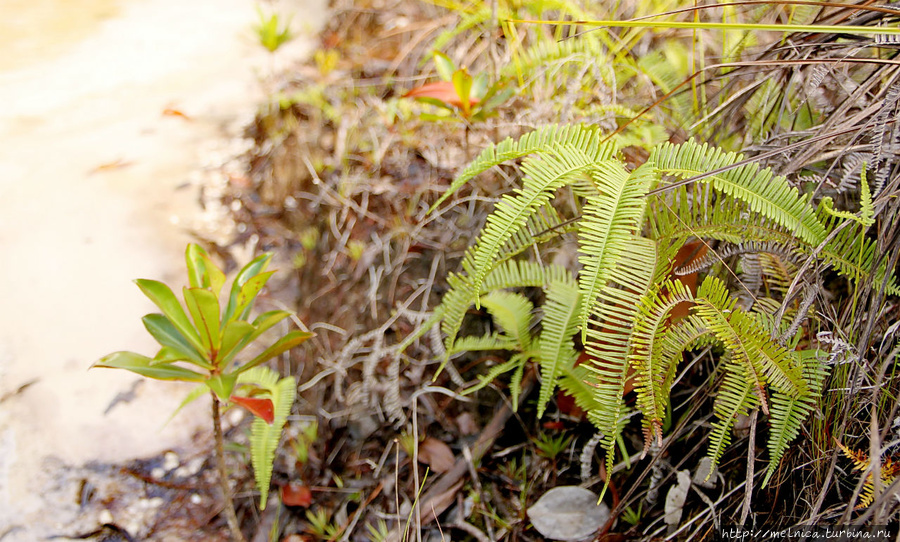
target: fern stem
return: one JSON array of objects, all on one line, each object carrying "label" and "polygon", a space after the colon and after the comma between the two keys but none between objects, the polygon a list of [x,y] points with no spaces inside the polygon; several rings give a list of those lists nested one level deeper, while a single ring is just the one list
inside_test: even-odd
[{"label": "fern stem", "polygon": [[228,482],[226,465],[224,459],[224,443],[220,410],[220,402],[218,396],[212,391],[212,410],[214,430],[216,460],[218,472],[218,479],[224,502],[224,510],[233,541],[236,542],[245,542],[245,539],[240,529],[231,493]]}]

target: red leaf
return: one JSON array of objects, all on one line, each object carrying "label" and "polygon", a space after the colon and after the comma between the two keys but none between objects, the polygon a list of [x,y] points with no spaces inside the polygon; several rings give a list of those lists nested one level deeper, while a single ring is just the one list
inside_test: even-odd
[{"label": "red leaf", "polygon": [[310,489],[301,483],[291,483],[281,488],[281,499],[284,504],[288,506],[309,507],[312,501],[312,495]]},{"label": "red leaf", "polygon": [[[429,83],[413,89],[402,96],[405,98],[431,98],[462,109],[462,100],[457,93],[452,82],[446,81],[440,81],[438,82]],[[471,105],[478,102],[478,98],[470,97],[469,101]]]},{"label": "red leaf", "polygon": [[242,406],[269,424],[272,424],[274,420],[274,407],[273,402],[269,399],[265,399],[235,396],[231,396],[230,400],[235,403]]}]

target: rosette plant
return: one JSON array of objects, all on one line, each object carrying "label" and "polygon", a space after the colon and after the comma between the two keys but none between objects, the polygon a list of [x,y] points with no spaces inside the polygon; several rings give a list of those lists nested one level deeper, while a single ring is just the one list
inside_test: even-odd
[{"label": "rosette plant", "polygon": [[313,335],[309,332],[297,330],[288,333],[245,362],[240,362],[241,354],[265,332],[289,316],[290,311],[278,310],[265,312],[250,320],[255,301],[274,271],[266,271],[273,254],[268,253],[258,256],[242,268],[235,278],[226,296],[221,295],[227,278],[200,245],[190,244],[185,253],[190,286],[183,288],[183,305],[166,283],[140,278],[135,283],[162,312],[143,316],[144,326],[161,347],[154,357],[127,351],[115,352],[100,359],[92,367],[121,368],[152,379],[198,383],[198,387],[188,395],[182,406],[208,391],[212,398],[212,413],[219,475],[229,527],[235,540],[243,540],[229,490],[224,460],[221,409],[223,405],[238,404],[248,409],[260,419],[253,426],[251,457],[261,494],[261,508],[265,507],[275,449],[294,396],[293,378],[285,378],[277,385],[272,380],[273,371],[266,371],[259,365],[303,343]]}]

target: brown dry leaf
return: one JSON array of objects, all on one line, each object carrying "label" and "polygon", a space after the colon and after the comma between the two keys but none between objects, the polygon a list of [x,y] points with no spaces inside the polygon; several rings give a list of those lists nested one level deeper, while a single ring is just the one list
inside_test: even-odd
[{"label": "brown dry leaf", "polygon": [[424,441],[419,445],[418,456],[419,462],[428,465],[434,473],[443,473],[448,471],[455,465],[455,458],[449,446],[445,443],[432,437],[426,437]]}]

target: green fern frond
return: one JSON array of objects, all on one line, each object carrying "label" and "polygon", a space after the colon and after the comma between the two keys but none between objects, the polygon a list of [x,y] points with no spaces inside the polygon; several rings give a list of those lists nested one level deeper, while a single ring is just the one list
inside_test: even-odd
[{"label": "green fern frond", "polygon": [[672,366],[666,363],[674,360],[663,356],[663,340],[670,332],[668,319],[671,311],[679,303],[693,301],[693,296],[683,283],[676,281],[668,281],[651,289],[642,297],[632,335],[629,361],[635,372],[635,390],[637,394],[637,406],[643,415],[642,421],[646,438],[645,447],[649,448],[654,437],[662,446],[662,423],[668,402],[669,390],[664,384]]},{"label": "green fern frond", "polygon": [[808,351],[792,352],[804,369],[803,376],[807,384],[808,393],[804,395],[795,395],[785,394],[777,391],[772,395],[770,418],[771,427],[767,445],[770,457],[770,462],[761,487],[765,487],[775,472],[788,446],[798,436],[802,424],[813,410],[820,395],[828,372],[828,367],[819,360],[818,351]]},{"label": "green fern frond", "polygon": [[[606,161],[598,163],[591,175],[600,196],[589,201],[584,209],[579,232],[579,254],[583,268],[579,276],[579,286],[585,303],[579,321],[582,331],[582,340],[585,340],[588,329],[587,323],[592,306],[591,302],[605,289],[624,254],[628,254],[638,238],[636,234],[639,230],[644,214],[646,203],[645,195],[654,176],[653,166],[647,163],[628,175],[620,163],[613,161]],[[619,280],[623,287],[632,288],[628,282]]]},{"label": "green fern frond", "polygon": [[485,279],[481,293],[486,293],[494,290],[501,289],[532,287],[544,288],[554,281],[565,281],[571,279],[571,273],[563,266],[551,264],[542,264],[526,260],[510,260],[498,265]]},{"label": "green fern frond", "polygon": [[521,294],[500,290],[489,292],[482,300],[482,304],[490,313],[498,327],[505,332],[507,336],[516,341],[522,351],[530,350],[532,341],[531,330],[534,306]]},{"label": "green fern frond", "polygon": [[767,383],[788,394],[801,395],[808,392],[800,367],[793,364],[787,350],[770,338],[764,327],[750,314],[744,312],[735,306],[735,300],[729,298],[725,284],[715,277],[707,277],[698,291],[696,313],[702,317],[709,328],[729,351],[733,353],[735,362],[744,364],[748,379],[752,380],[758,391],[763,410],[768,414],[768,407],[765,396],[765,387]]},{"label": "green fern frond", "polygon": [[541,418],[561,375],[573,366],[578,355],[574,348],[573,337],[577,331],[578,316],[581,312],[581,300],[577,284],[570,276],[565,280],[560,280],[549,283],[546,293],[547,298],[543,308],[542,331],[539,338],[540,364],[542,380],[538,402],[538,418]]},{"label": "green fern frond", "polygon": [[452,349],[447,352],[451,355],[462,352],[473,351],[514,350],[518,350],[522,347],[517,339],[500,333],[496,333],[488,335],[459,337],[455,342]]},{"label": "green fern frond", "polygon": [[526,363],[531,359],[530,353],[516,353],[509,360],[493,367],[486,373],[478,377],[479,383],[467,388],[460,393],[463,395],[468,395],[482,389],[493,382],[501,375],[510,371],[514,371],[510,386],[514,410],[517,410],[521,384],[522,372]]},{"label": "green fern frond", "polygon": [[[562,126],[550,125],[525,134],[518,139],[508,138],[499,143],[490,145],[457,176],[446,191],[430,208],[428,212],[432,212],[457,191],[477,175],[501,164],[533,154],[550,150],[552,144],[571,144],[583,141],[585,137],[592,138],[597,136],[597,128],[589,126],[566,125]],[[611,146],[607,151],[606,158],[612,156],[614,150]],[[602,155],[596,159],[603,159]]]},{"label": "green fern frond", "polygon": [[617,267],[612,273],[607,287],[600,291],[592,308],[585,346],[585,351],[591,360],[592,384],[595,388],[595,398],[598,408],[589,413],[591,420],[604,436],[602,443],[607,453],[607,462],[610,468],[614,459],[613,448],[618,437],[625,411],[623,395],[633,323],[637,315],[639,300],[649,288],[656,264],[656,246],[650,239],[636,237],[631,240],[628,258],[622,258]]},{"label": "green fern frond", "polygon": [[712,425],[712,429],[709,439],[708,456],[711,460],[713,465],[708,472],[713,472],[715,466],[730,443],[732,429],[736,420],[739,415],[747,415],[751,409],[759,404],[758,396],[754,393],[756,388],[755,383],[745,377],[745,364],[732,360],[725,363],[726,373],[714,404],[714,409],[717,419]]},{"label": "green fern frond", "polygon": [[270,485],[275,454],[282,435],[283,429],[296,396],[296,382],[293,377],[279,378],[278,374],[265,367],[254,367],[239,375],[237,383],[254,384],[267,391],[268,398],[272,400],[274,411],[274,421],[270,424],[257,417],[252,422],[250,439],[251,461],[260,495],[260,509],[265,509]]},{"label": "green fern frond", "polygon": [[718,148],[698,144],[692,140],[679,145],[665,143],[654,149],[650,158],[662,172],[683,179],[716,172],[697,182],[711,182],[716,189],[724,193],[747,202],[752,210],[770,218],[811,245],[818,245],[825,237],[825,230],[810,206],[806,195],[801,196],[796,188],[790,186],[783,176],[774,176],[769,168],[761,170],[756,162],[734,167],[729,167],[742,160],[744,156],[725,152]]}]

